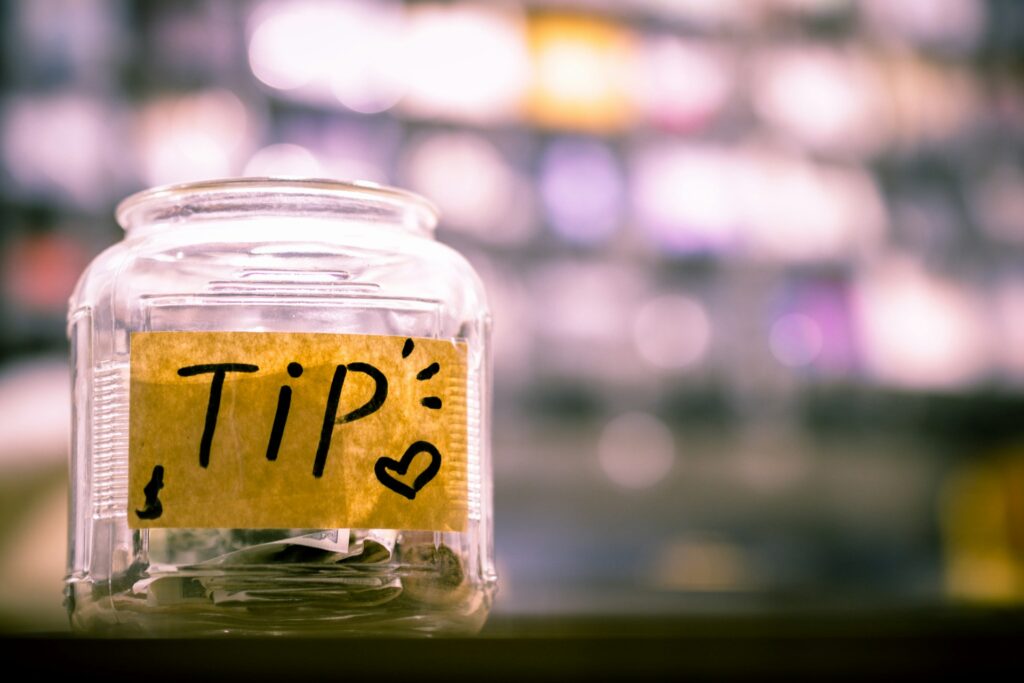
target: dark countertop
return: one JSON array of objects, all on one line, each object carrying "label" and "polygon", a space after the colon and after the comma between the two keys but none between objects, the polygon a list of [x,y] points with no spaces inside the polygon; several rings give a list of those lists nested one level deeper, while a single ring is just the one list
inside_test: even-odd
[{"label": "dark countertop", "polygon": [[39,675],[102,675],[129,681],[188,680],[300,681],[305,680],[464,680],[497,679],[566,680],[620,677],[628,680],[678,678],[757,678],[778,676],[832,680],[852,677],[933,676],[955,671],[973,675],[1024,669],[1024,610],[1006,610],[945,608],[836,614],[693,616],[677,617],[496,617],[475,638],[407,639],[298,639],[100,640],[53,634],[12,634],[1,640],[5,669]]}]

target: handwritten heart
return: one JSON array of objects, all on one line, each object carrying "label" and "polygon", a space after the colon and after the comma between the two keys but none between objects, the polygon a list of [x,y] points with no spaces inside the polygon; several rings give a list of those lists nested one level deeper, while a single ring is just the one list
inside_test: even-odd
[{"label": "handwritten heart", "polygon": [[[425,441],[417,441],[409,446],[399,461],[386,457],[379,457],[374,466],[375,474],[380,483],[389,489],[411,500],[415,498],[416,494],[438,474],[441,466],[441,455],[434,445]],[[399,476],[405,476],[412,462],[419,453],[428,453],[431,458],[431,462],[414,480],[411,486],[404,483],[390,472],[394,471]]]}]

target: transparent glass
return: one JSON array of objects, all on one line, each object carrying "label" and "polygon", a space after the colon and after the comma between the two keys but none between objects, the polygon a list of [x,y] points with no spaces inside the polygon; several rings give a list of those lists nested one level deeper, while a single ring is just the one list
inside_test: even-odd
[{"label": "transparent glass", "polygon": [[[486,619],[494,592],[489,397],[489,312],[479,279],[461,254],[433,240],[436,211],[419,196],[390,188],[316,180],[240,179],[151,189],[128,198],[116,210],[126,238],[97,257],[84,272],[71,299],[68,324],[73,366],[73,421],[67,605],[74,629],[116,635],[274,634],[455,634],[476,632]],[[463,533],[375,529],[174,529],[132,530],[127,519],[129,340],[134,331],[264,331],[394,335],[463,341],[468,347],[469,522]],[[309,534],[348,549],[341,553],[301,543]]]}]

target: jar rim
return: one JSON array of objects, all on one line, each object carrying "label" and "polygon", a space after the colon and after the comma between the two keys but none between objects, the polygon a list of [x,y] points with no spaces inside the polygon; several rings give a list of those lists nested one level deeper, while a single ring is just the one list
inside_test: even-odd
[{"label": "jar rim", "polygon": [[300,214],[313,214],[326,212],[354,202],[379,210],[384,209],[401,216],[403,225],[430,233],[438,223],[439,211],[433,203],[421,195],[403,189],[362,180],[345,181],[324,178],[270,177],[236,177],[157,186],[129,195],[118,204],[115,210],[116,220],[126,231],[140,225],[161,221],[185,220],[200,214],[220,214],[253,210],[263,204],[277,212]]}]

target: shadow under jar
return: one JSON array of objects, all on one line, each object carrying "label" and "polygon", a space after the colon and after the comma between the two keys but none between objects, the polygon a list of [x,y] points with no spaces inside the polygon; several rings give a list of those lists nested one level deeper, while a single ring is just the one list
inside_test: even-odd
[{"label": "shadow under jar", "polygon": [[67,606],[75,630],[118,635],[275,634],[461,634],[479,631],[490,609],[496,580],[493,564],[489,400],[489,312],[479,279],[463,257],[433,239],[436,211],[418,195],[384,187],[317,180],[239,179],[151,189],[128,198],[116,210],[126,238],[99,255],[85,271],[70,302],[69,320],[73,376],[73,422]]}]

